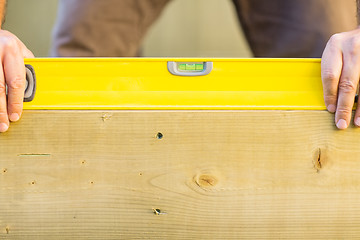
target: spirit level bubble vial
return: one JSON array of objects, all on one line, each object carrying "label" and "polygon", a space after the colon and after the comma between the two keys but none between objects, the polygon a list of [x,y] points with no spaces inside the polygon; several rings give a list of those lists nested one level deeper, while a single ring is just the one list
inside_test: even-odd
[{"label": "spirit level bubble vial", "polygon": [[203,76],[207,75],[211,72],[213,67],[213,63],[211,62],[179,62],[169,61],[168,64],[168,69],[171,74],[178,76]]}]

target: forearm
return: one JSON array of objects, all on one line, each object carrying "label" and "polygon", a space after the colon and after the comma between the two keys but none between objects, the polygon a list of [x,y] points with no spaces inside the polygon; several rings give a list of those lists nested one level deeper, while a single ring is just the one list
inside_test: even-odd
[{"label": "forearm", "polygon": [[360,0],[356,0],[357,6],[357,17],[358,25],[360,25]]},{"label": "forearm", "polygon": [[[4,0],[0,0],[0,29],[2,26],[2,24],[5,18],[6,6],[6,2],[8,1]],[[360,0],[357,0],[359,1],[360,1]]]}]

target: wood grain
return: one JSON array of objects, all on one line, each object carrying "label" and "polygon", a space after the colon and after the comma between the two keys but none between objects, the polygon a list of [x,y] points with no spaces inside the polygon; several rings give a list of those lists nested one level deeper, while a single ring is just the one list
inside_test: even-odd
[{"label": "wood grain", "polygon": [[277,239],[281,238],[302,239],[343,239],[358,238],[360,233],[360,129],[353,127],[345,131],[335,130],[332,115],[324,111],[94,111],[26,111],[21,121],[11,126],[9,132],[0,135],[0,239],[232,239]]}]

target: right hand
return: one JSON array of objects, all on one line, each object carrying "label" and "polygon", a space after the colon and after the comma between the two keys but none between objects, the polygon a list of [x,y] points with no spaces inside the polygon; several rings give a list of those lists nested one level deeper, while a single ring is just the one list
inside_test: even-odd
[{"label": "right hand", "polygon": [[[0,133],[8,130],[10,122],[16,122],[21,118],[26,79],[26,72],[24,62],[24,58],[33,58],[34,56],[30,50],[13,34],[5,30],[0,30],[0,62],[1,60],[0,69]],[[6,85],[8,90],[8,95],[6,98]]]}]

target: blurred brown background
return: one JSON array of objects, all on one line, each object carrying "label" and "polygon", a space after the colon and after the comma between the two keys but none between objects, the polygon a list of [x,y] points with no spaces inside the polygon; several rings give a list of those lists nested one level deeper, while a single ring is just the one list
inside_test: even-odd
[{"label": "blurred brown background", "polygon": [[[160,18],[150,30],[144,40],[142,52],[144,56],[157,56],[161,57],[165,56],[184,57],[251,57],[251,53],[249,49],[239,26],[234,9],[230,0],[173,0],[167,7]],[[51,43],[51,32],[52,26],[56,18],[57,6],[57,0],[9,0],[6,21],[4,28],[13,32],[32,50],[37,57],[46,57],[49,51],[49,47]]]}]

